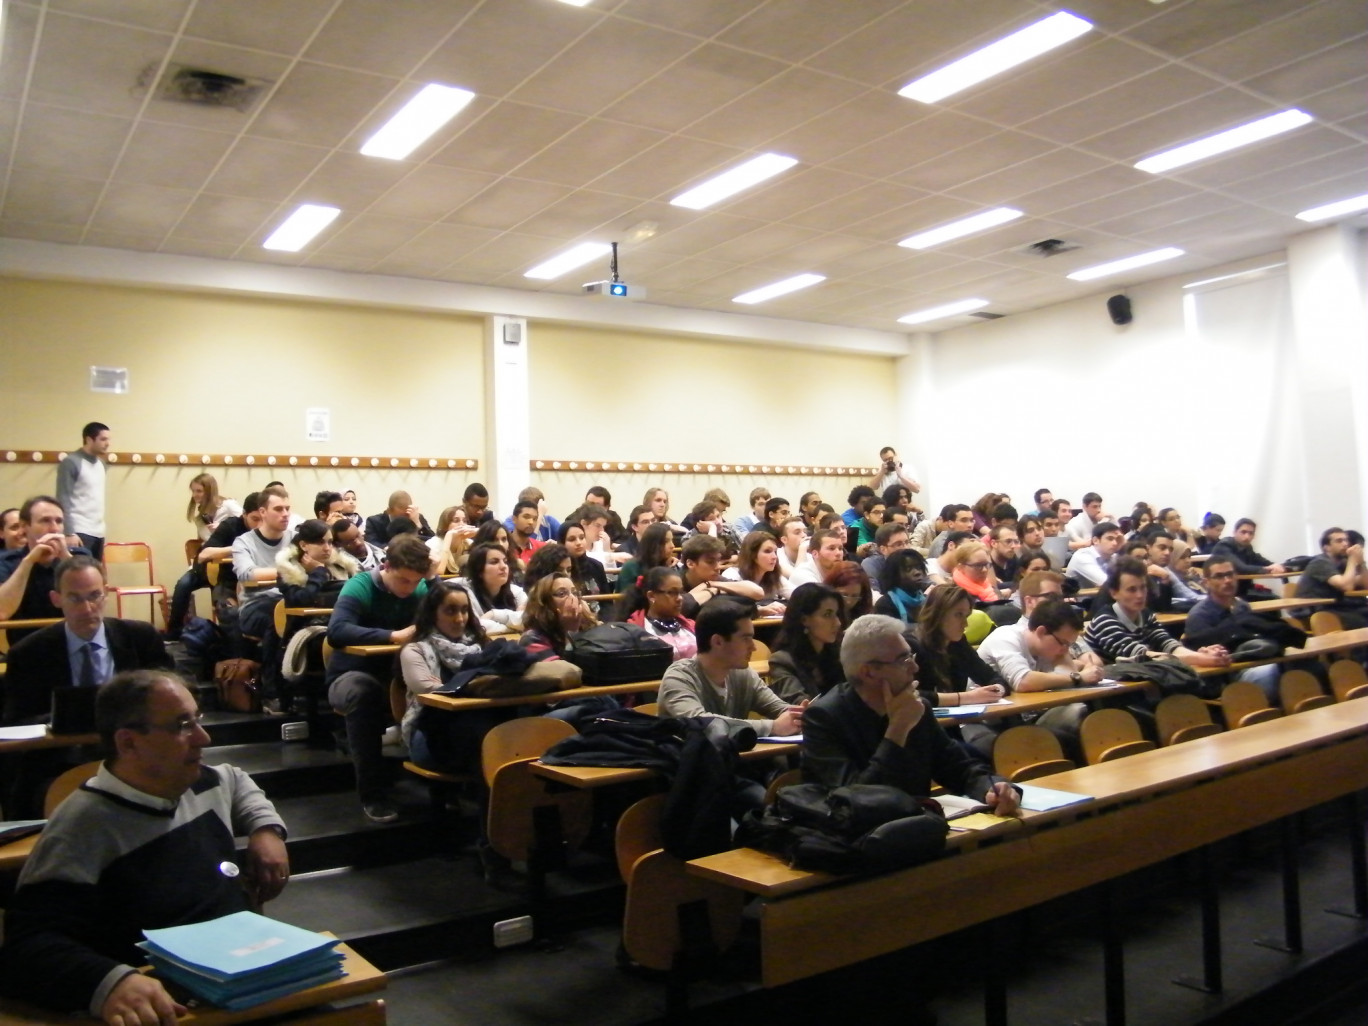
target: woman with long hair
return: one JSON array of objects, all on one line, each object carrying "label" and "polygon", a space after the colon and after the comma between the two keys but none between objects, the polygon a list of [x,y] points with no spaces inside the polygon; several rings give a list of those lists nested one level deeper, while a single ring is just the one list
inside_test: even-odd
[{"label": "woman with long hair", "polygon": [[186,515],[186,520],[195,525],[198,539],[202,542],[207,540],[214,527],[228,516],[240,516],[243,511],[241,504],[235,500],[221,496],[216,479],[208,473],[200,473],[191,479],[189,485],[190,497]]},{"label": "woman with long hair", "polygon": [[433,555],[435,572],[444,575],[458,575],[464,567],[473,538],[478,530],[467,522],[467,514],[463,505],[454,505],[444,509],[439,517],[436,533],[426,542]]},{"label": "woman with long hair", "polygon": [[572,518],[562,523],[557,535],[557,542],[565,547],[570,557],[570,575],[582,595],[601,595],[610,592],[604,565],[598,560],[588,555],[589,544],[585,528],[582,523]]},{"label": "woman with long hair", "polygon": [[656,523],[647,528],[641,537],[637,557],[625,564],[620,574],[618,584],[619,597],[614,612],[614,619],[625,620],[635,611],[645,606],[646,600],[641,588],[646,575],[657,566],[676,566],[673,534],[669,525]]},{"label": "woman with long hair", "polygon": [[559,572],[569,574],[571,567],[571,559],[567,547],[557,542],[550,542],[542,545],[530,556],[521,586],[530,594],[537,582],[548,575]]},{"label": "woman with long hair", "polygon": [[847,624],[860,616],[872,613],[874,608],[873,590],[868,575],[859,564],[852,561],[842,561],[824,583],[842,596]]},{"label": "woman with long hair", "polygon": [[764,531],[754,531],[747,534],[741,544],[737,565],[722,572],[723,580],[754,583],[762,589],[763,595],[756,613],[761,616],[774,616],[784,614],[784,604],[782,599],[783,579],[779,564],[778,543],[771,533]]},{"label": "woman with long hair", "polygon": [[974,531],[981,533],[992,526],[992,514],[997,505],[1004,501],[1004,497],[999,493],[989,492],[980,497],[971,507],[974,521]]},{"label": "woman with long hair", "polygon": [[486,732],[499,722],[516,714],[516,710],[469,710],[456,715],[420,706],[418,696],[444,688],[468,656],[480,652],[488,642],[475,610],[466,581],[459,580],[435,581],[427,592],[416,614],[413,639],[400,650],[399,667],[408,697],[400,728],[412,760],[422,767],[449,772],[464,772],[478,769],[481,743]]},{"label": "woman with long hair", "polygon": [[506,551],[494,544],[472,547],[467,563],[466,573],[473,615],[480,621],[481,628],[490,634],[522,629],[522,611],[526,605],[527,597],[523,589],[511,582],[511,562]]},{"label": "woman with long hair", "polygon": [[800,586],[791,595],[770,660],[769,684],[772,690],[787,702],[794,704],[817,697],[845,679],[840,660],[840,640],[847,623],[843,598],[835,589],[823,584],[809,583]]},{"label": "woman with long hair", "polygon": [[[997,702],[1009,692],[1005,681],[980,658],[965,636],[965,628],[974,603],[971,595],[957,585],[943,585],[933,591],[923,606],[919,620],[909,639],[918,667],[918,689],[937,707]],[[996,732],[984,724],[958,724],[961,738],[990,760]]]},{"label": "woman with long hair", "polygon": [[902,549],[894,552],[886,558],[879,577],[881,595],[874,607],[874,612],[894,617],[910,624],[916,622],[924,601],[928,581],[926,560],[914,549]]},{"label": "woman with long hair", "polygon": [[286,607],[333,607],[345,582],[359,571],[359,562],[348,553],[333,546],[331,532],[325,521],[314,519],[304,521],[276,558],[277,579]]},{"label": "woman with long hair", "polygon": [[541,577],[530,589],[523,613],[523,632],[519,643],[534,654],[547,654],[562,658],[567,649],[571,635],[597,625],[598,621],[582,601],[570,575],[559,571],[554,571]]},{"label": "woman with long hair", "polygon": [[659,566],[647,572],[641,586],[647,603],[627,617],[627,623],[641,627],[648,633],[665,641],[674,649],[673,662],[697,655],[697,645],[694,621],[682,615],[684,590],[683,577],[678,568]]}]

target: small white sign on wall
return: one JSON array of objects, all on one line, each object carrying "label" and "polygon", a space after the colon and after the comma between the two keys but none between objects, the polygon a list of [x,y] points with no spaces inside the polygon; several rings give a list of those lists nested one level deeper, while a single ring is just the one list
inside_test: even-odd
[{"label": "small white sign on wall", "polygon": [[129,390],[129,374],[127,368],[122,368],[90,366],[90,391],[117,394],[126,394]]},{"label": "small white sign on wall", "polygon": [[307,408],[306,413],[306,440],[314,442],[326,442],[330,440],[330,410],[326,408]]}]

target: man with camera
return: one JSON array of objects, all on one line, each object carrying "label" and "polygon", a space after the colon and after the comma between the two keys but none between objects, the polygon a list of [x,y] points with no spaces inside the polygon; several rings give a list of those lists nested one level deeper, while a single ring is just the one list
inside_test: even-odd
[{"label": "man with camera", "polygon": [[920,492],[920,485],[903,466],[894,447],[886,446],[880,450],[879,457],[881,465],[879,471],[870,479],[870,486],[881,496],[886,489],[894,485],[900,485],[906,488],[914,495]]}]

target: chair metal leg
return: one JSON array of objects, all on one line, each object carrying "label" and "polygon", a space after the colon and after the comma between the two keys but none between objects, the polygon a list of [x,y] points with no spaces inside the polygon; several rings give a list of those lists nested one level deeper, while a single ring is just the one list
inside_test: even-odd
[{"label": "chair metal leg", "polygon": [[1355,792],[1347,797],[1346,804],[1350,819],[1349,832],[1353,901],[1352,907],[1337,906],[1326,909],[1330,913],[1358,919],[1368,918],[1368,845],[1365,838],[1365,829],[1368,825],[1365,809],[1365,792]]},{"label": "chair metal leg", "polygon": [[1202,940],[1203,974],[1201,978],[1185,976],[1174,979],[1173,983],[1207,993],[1220,993],[1223,988],[1219,892],[1213,847],[1209,845],[1199,850],[1200,891],[1202,926]]},{"label": "chair metal leg", "polygon": [[1282,941],[1272,938],[1259,938],[1255,943],[1268,948],[1294,954],[1301,954],[1303,946],[1296,823],[1294,817],[1285,817],[1280,824],[1280,855],[1283,889],[1284,936]]}]

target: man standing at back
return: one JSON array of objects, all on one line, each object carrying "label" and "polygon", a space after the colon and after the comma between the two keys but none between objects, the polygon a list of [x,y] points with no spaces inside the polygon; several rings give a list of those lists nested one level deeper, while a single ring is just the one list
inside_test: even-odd
[{"label": "man standing at back", "polygon": [[106,534],[105,515],[106,472],[102,457],[109,452],[110,432],[106,424],[91,421],[82,430],[82,444],[79,449],[68,454],[58,466],[56,486],[58,502],[66,512],[68,530],[74,532],[97,560],[102,560]]}]

